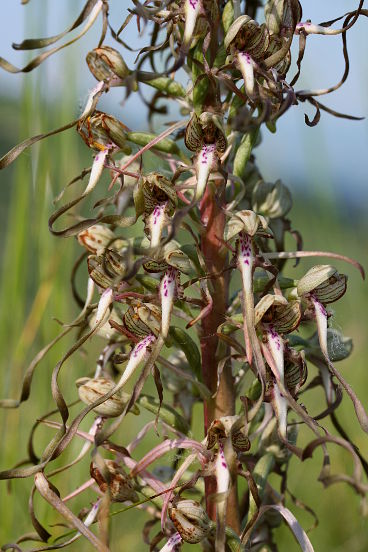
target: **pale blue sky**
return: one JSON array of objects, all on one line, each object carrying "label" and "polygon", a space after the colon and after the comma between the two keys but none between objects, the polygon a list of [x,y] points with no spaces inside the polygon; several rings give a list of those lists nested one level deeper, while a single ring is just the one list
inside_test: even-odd
[{"label": "pale blue sky", "polygon": [[[302,104],[291,109],[278,123],[278,132],[272,136],[267,130],[263,130],[263,141],[256,154],[266,179],[275,180],[280,177],[292,188],[298,184],[310,187],[314,191],[319,187],[328,187],[330,193],[368,204],[367,167],[366,161],[368,140],[367,121],[358,122],[336,119],[323,112],[321,121],[317,127],[309,128],[303,123],[305,110],[313,117],[313,110]],[[25,36],[25,30],[34,29],[34,36],[55,34],[61,31],[74,20],[84,2],[80,0],[31,0],[26,6],[22,6],[19,0],[11,0],[2,12],[0,23],[0,55],[18,66],[22,65],[29,54],[15,51],[11,47],[11,42],[20,42]],[[320,99],[332,108],[355,115],[368,116],[368,60],[366,54],[368,47],[368,18],[362,18],[348,34],[351,69],[348,81],[339,91]],[[327,87],[336,83],[342,74],[344,67],[341,49],[341,37],[328,37],[312,36],[308,38],[303,77],[296,89]],[[357,0],[303,0],[304,14],[303,18],[318,22],[341,15],[357,6]],[[124,106],[118,105],[123,94],[115,89],[104,105],[105,109],[114,113],[135,130],[144,128],[144,109],[132,99]],[[66,85],[58,65],[65,55],[65,50],[46,60],[41,69],[47,76],[48,86],[45,93],[57,97]],[[2,71],[0,77],[0,92],[18,94],[24,78],[30,79],[32,75],[10,75]],[[79,96],[75,106],[78,111],[94,81],[87,68],[83,67],[77,73]],[[110,0],[111,19],[119,26],[126,13],[127,1]],[[80,49],[85,53],[96,44],[96,31],[92,28],[84,38],[70,49],[71,55]],[[132,46],[137,47],[145,42],[137,39],[133,20],[124,32],[123,39]],[[126,51],[122,52],[129,66],[133,65],[134,55]],[[117,46],[109,35],[105,44]]]}]

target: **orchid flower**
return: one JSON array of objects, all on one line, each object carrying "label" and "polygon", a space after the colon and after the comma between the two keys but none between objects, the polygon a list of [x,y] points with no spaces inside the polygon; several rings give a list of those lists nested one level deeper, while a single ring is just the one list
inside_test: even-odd
[{"label": "orchid flower", "polygon": [[254,71],[259,66],[257,62],[262,61],[268,52],[270,41],[269,33],[265,25],[260,25],[246,14],[238,17],[229,28],[225,36],[224,45],[229,54],[228,61],[232,61],[236,67],[240,70],[243,78],[245,91],[249,98],[253,98],[255,90],[255,80]]},{"label": "orchid flower", "polygon": [[154,249],[159,247],[164,228],[167,227],[171,217],[174,213],[178,202],[176,192],[171,181],[158,173],[152,172],[142,178],[141,187],[141,191],[143,202],[143,206],[145,227],[145,231],[150,237],[150,247]]},{"label": "orchid flower", "polygon": [[167,337],[170,325],[172,312],[175,300],[182,296],[182,290],[180,282],[180,277],[181,273],[188,274],[192,273],[193,267],[189,258],[184,252],[180,250],[179,244],[174,240],[172,240],[162,248],[160,252],[160,259],[153,258],[146,262],[142,267],[149,273],[164,273],[160,284],[159,291],[161,302],[162,321],[161,328],[161,333],[164,338]]},{"label": "orchid flower", "polygon": [[299,281],[297,288],[298,295],[308,302],[309,302],[313,310],[317,326],[319,341],[322,353],[326,361],[327,366],[321,368],[321,375],[328,401],[331,403],[333,398],[333,389],[330,372],[328,367],[331,363],[328,352],[327,341],[327,328],[328,314],[325,305],[338,300],[345,293],[347,279],[345,275],[340,275],[335,268],[329,265],[316,265],[309,270]]},{"label": "orchid flower", "polygon": [[282,389],[285,384],[285,348],[284,341],[281,334],[289,333],[295,330],[299,324],[301,319],[300,301],[293,301],[289,302],[283,296],[267,294],[259,302],[255,308],[255,324],[259,330],[263,332],[266,338],[267,345],[262,346],[268,348],[272,361],[271,369],[276,370],[277,383],[272,388],[272,401],[279,424],[280,435],[285,439],[287,438],[287,401],[282,395]]},{"label": "orchid flower", "polygon": [[257,369],[260,375],[264,374],[264,364],[261,357],[259,345],[255,330],[253,284],[253,277],[256,261],[256,253],[253,240],[255,235],[260,228],[266,231],[267,227],[266,220],[252,211],[244,210],[237,213],[230,218],[225,229],[224,239],[228,241],[236,237],[238,241],[237,262],[237,266],[242,278],[243,304],[243,329],[248,363],[251,364],[253,360],[253,354]]},{"label": "orchid flower", "polygon": [[203,112],[199,118],[194,112],[186,128],[185,135],[185,145],[191,151],[195,152],[194,163],[197,182],[195,194],[194,198],[194,202],[198,202],[202,197],[205,191],[211,173],[218,170],[220,163],[219,155],[225,151],[227,143],[225,134],[220,117],[216,114],[208,112]]}]

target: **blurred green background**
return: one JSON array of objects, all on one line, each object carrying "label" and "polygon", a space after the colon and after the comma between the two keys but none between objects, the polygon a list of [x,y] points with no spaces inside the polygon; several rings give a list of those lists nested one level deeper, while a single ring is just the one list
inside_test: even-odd
[{"label": "blurred green background", "polygon": [[[58,334],[59,327],[54,317],[64,322],[72,320],[78,311],[70,294],[69,273],[80,248],[73,239],[65,240],[52,237],[47,230],[47,220],[53,209],[52,201],[69,180],[90,164],[90,154],[73,129],[37,145],[20,156],[16,163],[0,173],[0,299],[0,380],[1,397],[18,397],[21,378],[35,353]],[[265,131],[263,142],[256,152],[260,167],[267,179],[274,180],[281,177],[294,193],[294,205],[291,215],[293,226],[302,232],[305,248],[336,251],[357,259],[367,268],[368,233],[366,171],[367,124],[336,120],[325,114],[320,125],[314,129],[305,128],[303,120],[304,106],[298,106],[283,117],[276,136]],[[94,83],[87,70],[79,65],[90,47],[96,46],[97,29],[93,29],[81,42],[50,59],[33,74],[8,76],[1,72],[0,107],[0,155],[26,137],[58,127],[75,117]],[[321,524],[309,534],[315,550],[325,552],[363,552],[368,550],[368,525],[359,508],[359,499],[347,486],[340,484],[324,490],[317,479],[323,456],[317,451],[314,458],[303,463],[292,459],[288,487],[297,497],[315,510]],[[50,390],[50,372],[73,340],[68,337],[53,349],[36,370],[30,399],[17,410],[0,410],[2,445],[0,452],[0,469],[7,469],[27,456],[27,438],[34,420],[53,408]],[[366,285],[352,267],[335,262],[336,267],[349,275],[348,293],[335,306],[334,325],[354,340],[353,356],[337,366],[368,408],[368,376],[366,369],[368,349],[367,319],[368,297]],[[62,7],[51,2],[33,0],[29,5],[10,7],[2,21],[1,55],[20,65],[30,58],[28,54],[13,54],[8,47],[12,40],[19,42],[26,36],[45,36],[59,32],[76,17],[83,2],[64,2]],[[31,479],[13,481],[10,487],[0,481],[0,544],[14,540],[21,534],[32,530],[27,508]],[[368,103],[362,88],[367,82],[367,62],[352,39],[352,81],[345,92],[332,98],[330,105],[357,114],[367,115]],[[147,516],[138,510],[131,510],[112,518],[112,550],[147,550],[140,533]],[[96,337],[93,343],[72,357],[63,370],[60,380],[64,395],[71,401],[77,397],[74,380],[92,371],[101,342]],[[334,70],[329,59],[306,58],[305,71],[313,86],[325,86],[341,74],[340,43],[334,39],[330,47]],[[104,99],[100,106],[116,115],[134,130],[144,128],[144,109],[131,100],[123,104],[124,92],[114,90],[111,103]],[[345,397],[338,413],[339,420],[364,455],[368,457],[368,443],[357,422],[350,401]],[[326,2],[322,11],[314,0],[305,15],[318,22],[355,7],[356,2]],[[88,477],[88,457],[64,477],[56,477],[54,481],[64,496]],[[350,456],[330,445],[333,470],[352,472]],[[46,527],[62,520],[43,501],[36,499],[36,513]],[[143,420],[130,417],[118,434],[121,443],[126,445],[136,434]],[[281,550],[299,550],[287,527],[281,527],[276,536]],[[322,394],[310,392],[302,397],[310,413],[321,411]],[[51,438],[52,429],[40,428],[36,436],[37,453],[41,454],[43,447]],[[63,464],[74,458],[80,450],[81,442],[76,438],[59,460]],[[288,505],[306,529],[314,522],[310,515],[287,501]],[[93,492],[89,492],[70,503],[76,513],[93,498]],[[120,3],[112,0],[110,10],[118,28],[123,18]],[[299,277],[313,262],[303,261],[297,269],[288,264],[287,275]],[[153,436],[137,450],[137,456],[151,448],[160,438]],[[80,540],[71,547],[75,550],[91,550],[88,542]],[[202,425],[200,417],[193,431],[200,438]],[[135,30],[131,25],[128,32],[132,44]],[[92,422],[89,416],[82,427],[86,430]],[[356,35],[362,40],[362,30],[360,22]],[[73,197],[75,192],[72,187],[64,199]],[[80,283],[87,277],[82,268]],[[132,63],[132,54],[127,54],[128,65]],[[303,429],[300,439],[305,442],[306,434]],[[100,197],[97,189],[93,199]],[[115,45],[110,38],[105,43]]]}]

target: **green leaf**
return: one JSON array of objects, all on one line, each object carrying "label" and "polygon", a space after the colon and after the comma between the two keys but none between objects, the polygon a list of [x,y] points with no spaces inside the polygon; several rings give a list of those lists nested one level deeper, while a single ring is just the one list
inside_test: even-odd
[{"label": "green leaf", "polygon": [[156,293],[159,285],[159,281],[156,279],[150,276],[143,274],[139,274],[134,277],[139,281],[137,282],[141,283],[144,288],[151,292]]},{"label": "green leaf", "polygon": [[[145,146],[157,137],[155,134],[142,132],[127,132],[127,139],[132,142],[140,146]],[[176,143],[172,140],[164,138],[151,148],[156,149],[163,152],[168,153],[179,154],[179,149]]]},{"label": "green leaf", "polygon": [[193,57],[192,68],[192,80],[194,84],[193,93],[193,103],[195,111],[198,116],[202,113],[203,109],[202,109],[207,95],[209,82],[207,77],[204,73],[200,66],[194,61],[197,61],[203,65],[203,55],[202,48],[203,44],[201,40],[197,45],[194,51]]},{"label": "green leaf", "polygon": [[233,1],[229,0],[226,4],[223,10],[222,17],[222,21],[225,33],[226,34],[227,32],[234,20],[234,12]]},{"label": "green leaf", "polygon": [[154,78],[150,78],[151,74],[147,73],[147,77],[145,73],[141,74],[141,72],[138,76],[138,80],[154,88],[171,96],[179,98],[185,97],[186,93],[184,87],[173,79],[163,76]]},{"label": "green leaf", "polygon": [[251,154],[253,148],[256,142],[258,134],[258,129],[254,130],[254,131],[244,134],[242,138],[239,146],[237,149],[234,160],[233,174],[241,178],[243,177],[245,170]]},{"label": "green leaf", "polygon": [[169,334],[175,343],[184,353],[187,359],[189,364],[197,376],[200,379],[201,365],[201,356],[197,346],[193,339],[190,336],[187,331],[175,326],[171,326]]}]

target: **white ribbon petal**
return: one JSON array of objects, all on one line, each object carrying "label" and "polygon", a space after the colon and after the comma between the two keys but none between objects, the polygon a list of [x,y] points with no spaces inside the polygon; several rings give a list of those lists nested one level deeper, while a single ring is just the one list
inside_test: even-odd
[{"label": "white ribbon petal", "polygon": [[255,82],[254,75],[254,61],[248,53],[242,52],[237,53],[237,64],[240,71],[243,77],[245,90],[248,96],[253,96],[254,92],[254,86]]},{"label": "white ribbon petal", "polygon": [[174,552],[177,546],[182,542],[182,538],[178,532],[176,532],[173,536],[172,535],[164,546],[160,551],[161,552]]},{"label": "white ribbon petal", "polygon": [[162,232],[167,222],[167,216],[165,210],[167,204],[166,202],[162,204],[156,205],[153,211],[148,218],[148,224],[150,231],[151,239],[150,244],[152,248],[159,246],[161,239]]},{"label": "white ribbon petal", "polygon": [[165,273],[160,285],[161,306],[162,314],[162,321],[161,332],[164,338],[166,338],[168,334],[174,301],[177,295],[177,286],[176,282],[178,271],[174,268],[170,267]]},{"label": "white ribbon petal", "polygon": [[269,348],[279,375],[280,380],[284,385],[284,346],[283,341],[281,337],[274,329],[270,324],[270,327],[266,330]]},{"label": "white ribbon petal", "polygon": [[184,8],[185,16],[185,26],[183,38],[183,45],[189,46],[193,35],[197,19],[199,13],[201,8],[201,0],[186,0]]},{"label": "white ribbon petal", "polygon": [[203,195],[215,160],[216,152],[216,148],[215,144],[205,144],[202,148],[198,155],[196,162],[196,166],[197,184],[195,198],[196,201],[200,200]]},{"label": "white ribbon petal", "polygon": [[116,391],[122,388],[130,378],[142,360],[144,360],[148,354],[148,347],[157,339],[153,334],[149,334],[135,346],[131,353],[129,360],[125,369],[117,385]]},{"label": "white ribbon petal", "polygon": [[107,148],[102,151],[97,153],[94,159],[91,171],[89,181],[86,188],[83,193],[84,196],[90,193],[94,189],[102,174],[104,168],[104,164],[108,153],[108,149]]},{"label": "white ribbon petal", "polygon": [[310,22],[301,22],[296,25],[295,34],[300,34],[301,30],[307,35],[311,34],[334,35],[341,34],[343,31],[340,29],[333,29],[319,25],[314,24]]},{"label": "white ribbon petal", "polygon": [[107,288],[102,294],[100,298],[97,310],[95,321],[95,325],[99,324],[103,318],[104,318],[107,313],[109,307],[113,301],[113,291],[111,288]]},{"label": "white ribbon petal", "polygon": [[273,388],[273,393],[274,395],[272,401],[276,416],[278,421],[279,431],[280,435],[287,441],[287,401],[281,394],[276,383]]}]

